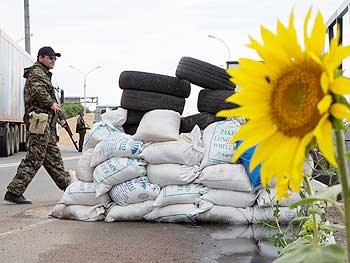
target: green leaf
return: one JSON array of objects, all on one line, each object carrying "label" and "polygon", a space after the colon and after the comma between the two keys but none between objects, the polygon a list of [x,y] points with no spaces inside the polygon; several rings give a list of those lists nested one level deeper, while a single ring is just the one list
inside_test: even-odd
[{"label": "green leaf", "polygon": [[336,184],[338,185],[331,186],[323,191],[318,193],[314,195],[303,199],[294,203],[289,206],[290,209],[293,209],[299,206],[301,206],[319,201],[323,201],[336,202],[338,194],[342,192],[342,189],[340,184]]},{"label": "green leaf", "polygon": [[344,250],[341,246],[333,244],[319,247],[315,248],[306,242],[298,242],[291,247],[287,251],[283,250],[281,251],[285,252],[279,257],[272,263],[309,263],[313,262],[322,263],[343,263],[345,259],[345,255]]}]

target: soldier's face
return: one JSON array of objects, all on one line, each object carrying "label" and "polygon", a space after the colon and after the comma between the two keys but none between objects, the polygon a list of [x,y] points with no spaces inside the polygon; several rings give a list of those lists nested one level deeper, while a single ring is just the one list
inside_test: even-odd
[{"label": "soldier's face", "polygon": [[39,56],[39,62],[46,66],[47,68],[52,69],[54,68],[56,59],[56,56],[48,56],[44,55],[46,56]]}]

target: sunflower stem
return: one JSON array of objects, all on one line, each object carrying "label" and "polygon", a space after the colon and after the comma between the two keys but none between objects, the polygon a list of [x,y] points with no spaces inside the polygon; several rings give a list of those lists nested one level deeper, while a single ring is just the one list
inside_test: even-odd
[{"label": "sunflower stem", "polygon": [[349,176],[349,171],[347,168],[347,161],[345,153],[345,143],[344,139],[343,130],[335,130],[336,144],[337,153],[338,161],[338,172],[342,187],[342,191],[344,203],[345,215],[345,224],[347,243],[347,247],[346,249],[347,253],[346,257],[348,258],[347,262],[349,262],[350,250],[350,197],[349,180],[348,182]]},{"label": "sunflower stem", "polygon": [[[313,228],[313,244],[315,248],[317,248],[319,244],[320,239],[319,234],[319,230],[318,221],[316,217],[315,213],[312,214]],[[313,190],[308,176],[307,174],[304,178],[304,180],[306,184],[306,190],[309,196],[312,196],[313,194]],[[311,203],[311,207],[314,211],[315,209],[315,203]]]}]

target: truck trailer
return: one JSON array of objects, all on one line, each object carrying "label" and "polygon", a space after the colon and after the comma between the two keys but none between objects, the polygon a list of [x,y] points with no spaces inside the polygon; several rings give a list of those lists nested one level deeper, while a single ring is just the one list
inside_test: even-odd
[{"label": "truck trailer", "polygon": [[0,29],[0,157],[6,157],[12,155],[17,152],[26,150],[26,129],[23,121],[24,109],[24,98],[23,98],[25,79],[23,77],[24,68],[33,64],[34,60],[30,55]]}]

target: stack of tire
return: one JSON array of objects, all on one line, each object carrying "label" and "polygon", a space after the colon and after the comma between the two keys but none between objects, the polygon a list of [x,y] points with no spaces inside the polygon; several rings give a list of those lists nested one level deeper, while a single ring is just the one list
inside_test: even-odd
[{"label": "stack of tire", "polygon": [[191,89],[190,83],[185,80],[181,80],[176,77],[152,73],[136,71],[124,71],[120,74],[119,81],[119,87],[123,90],[121,98],[121,107],[127,109],[127,120],[123,126],[125,133],[133,135],[136,131],[140,121],[146,112],[156,109],[164,109],[173,110],[182,114],[185,106],[185,99],[189,97]]},{"label": "stack of tire", "polygon": [[222,119],[215,116],[218,111],[225,109],[230,109],[236,107],[237,105],[225,102],[225,99],[234,93],[235,89],[235,85],[229,80],[230,78],[225,69],[219,67],[203,61],[190,57],[182,57],[180,60],[176,70],[176,75],[179,79],[186,80],[193,84],[203,88],[199,93],[197,103],[197,108],[200,114],[189,115],[191,116],[182,117],[181,122],[180,132],[189,132],[197,124],[201,130],[205,129],[209,124]]}]

